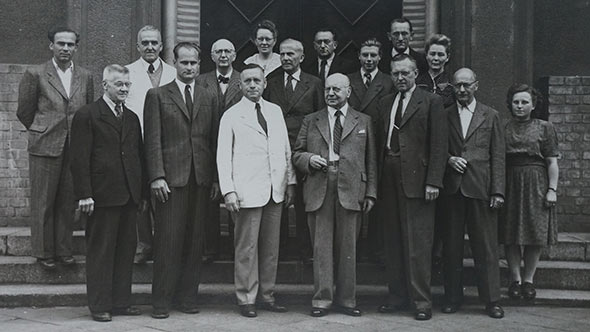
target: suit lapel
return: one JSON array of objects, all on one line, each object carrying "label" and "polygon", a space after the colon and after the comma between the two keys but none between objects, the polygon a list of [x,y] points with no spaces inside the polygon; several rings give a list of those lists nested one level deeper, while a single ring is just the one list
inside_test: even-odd
[{"label": "suit lapel", "polygon": [[302,73],[300,77],[300,81],[297,84],[291,98],[288,102],[288,108],[287,113],[297,102],[305,93],[309,88],[309,82],[305,76],[304,78],[303,73]]},{"label": "suit lapel", "polygon": [[460,121],[459,115],[458,114],[458,110],[456,104],[454,104],[450,109],[448,109],[449,113],[447,114],[449,121],[449,122],[456,132],[461,139],[463,139],[462,128]]},{"label": "suit lapel", "polygon": [[46,71],[47,79],[50,85],[53,86],[64,99],[69,100],[68,96],[55,68],[51,60],[46,64]]},{"label": "suit lapel", "polygon": [[330,145],[330,139],[331,135],[330,130],[328,118],[328,112],[326,107],[322,111],[318,112],[316,120],[316,125],[321,135],[325,141],[328,146]]},{"label": "suit lapel", "polygon": [[[351,81],[352,93],[354,93],[361,104],[363,103],[364,97],[366,94],[367,89],[365,85],[362,81],[362,79],[360,75],[360,72],[356,72],[352,77]],[[359,109],[361,112],[363,109],[362,105]]]},{"label": "suit lapel", "polygon": [[225,95],[225,102],[224,106],[226,106],[227,108],[228,103],[232,101],[234,97],[238,94],[240,90],[239,85],[239,74],[234,70],[232,73]]},{"label": "suit lapel", "polygon": [[190,118],[187,107],[182,96],[180,91],[175,81],[172,81],[168,86],[170,97],[177,105],[186,117],[187,119],[191,119]]},{"label": "suit lapel", "polygon": [[387,107],[382,110],[386,113],[382,115],[382,117],[384,121],[384,125],[383,125],[385,137],[387,137],[389,132],[389,128],[391,119],[391,112],[395,98],[395,93],[391,99],[392,100],[388,100],[386,104]]},{"label": "suit lapel", "polygon": [[380,74],[379,71],[371,83],[363,99],[360,107],[360,111],[364,110],[371,102],[381,91],[383,88],[383,79]]},{"label": "suit lapel", "polygon": [[116,132],[121,133],[122,128],[121,125],[109,107],[106,103],[101,97],[99,102],[100,112],[100,119],[108,124],[113,127]]},{"label": "suit lapel", "polygon": [[264,136],[268,136],[267,135],[262,128],[258,122],[256,118],[256,120],[252,117],[248,117],[247,114],[249,112],[240,112],[240,118],[242,119],[241,123],[253,129],[259,133]]},{"label": "suit lapel", "polygon": [[76,68],[75,66],[72,75],[72,77],[70,93],[70,98],[74,98],[73,97],[79,89],[80,88],[82,79],[80,74],[80,70]]},{"label": "suit lapel", "polygon": [[121,142],[124,142],[128,133],[129,133],[130,129],[131,122],[130,111],[127,107],[123,107],[123,118],[122,125],[121,138]]},{"label": "suit lapel", "polygon": [[358,122],[358,115],[350,106],[349,108],[345,120],[341,138],[342,142],[353,130],[357,124]]},{"label": "suit lapel", "polygon": [[402,117],[401,121],[400,128],[403,127],[406,122],[415,114],[418,109],[419,105],[422,103],[423,99],[421,95],[421,90],[420,90],[416,86],[416,88],[412,94],[411,98]]},{"label": "suit lapel", "polygon": [[191,113],[193,121],[196,118],[200,108],[200,100],[201,94],[197,94],[197,86],[195,83],[195,87],[193,93],[193,108]]},{"label": "suit lapel", "polygon": [[485,120],[486,117],[485,110],[478,105],[477,104],[472,118],[466,134],[465,141],[467,141],[473,134],[478,127],[482,125]]}]

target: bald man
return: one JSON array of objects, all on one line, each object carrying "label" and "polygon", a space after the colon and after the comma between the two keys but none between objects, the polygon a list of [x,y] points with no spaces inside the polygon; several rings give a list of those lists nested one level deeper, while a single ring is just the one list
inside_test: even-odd
[{"label": "bald man", "polygon": [[324,96],[327,107],[304,118],[295,146],[293,161],[297,169],[306,176],[303,187],[303,197],[309,225],[314,253],[314,292],[312,303],[311,317],[320,317],[326,315],[331,308],[351,316],[360,316],[361,312],[356,306],[356,241],[360,231],[362,214],[370,211],[376,201],[377,183],[377,175],[375,139],[370,116],[358,112],[347,104],[351,93],[350,80],[344,74],[332,74],[326,79]]}]

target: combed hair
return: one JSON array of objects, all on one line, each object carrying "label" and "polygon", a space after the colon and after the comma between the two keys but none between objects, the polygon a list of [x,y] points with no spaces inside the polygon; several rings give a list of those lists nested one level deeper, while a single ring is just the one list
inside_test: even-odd
[{"label": "combed hair", "polygon": [[278,31],[275,24],[272,21],[268,20],[263,20],[256,24],[253,30],[252,39],[253,40],[255,40],[257,35],[258,30],[263,29],[269,30],[272,34],[274,39],[277,40],[278,36]]},{"label": "combed hair", "polygon": [[443,34],[434,34],[426,41],[424,51],[425,49],[425,54],[427,54],[429,50],[429,48],[433,45],[440,45],[444,47],[447,54],[448,56],[451,52],[451,39],[445,35]]},{"label": "combed hair", "polygon": [[130,70],[126,67],[116,64],[110,64],[105,67],[103,71],[103,81],[109,80],[111,78],[111,74],[115,72],[117,72],[123,74],[128,74]]},{"label": "combed hair", "polygon": [[392,20],[390,24],[390,28],[395,23],[408,23],[409,25],[410,32],[413,32],[413,27],[411,22],[408,18],[404,17],[399,17],[401,18],[396,18]]},{"label": "combed hair", "polygon": [[48,32],[48,38],[52,43],[54,42],[55,34],[59,33],[60,32],[67,32],[74,33],[76,37],[76,44],[78,44],[80,40],[80,35],[74,30],[68,27],[60,26],[52,28]]},{"label": "combed hair", "polygon": [[394,62],[400,62],[405,60],[408,59],[413,63],[416,69],[417,69],[417,63],[415,59],[411,56],[409,54],[401,53],[394,56],[391,61],[391,67],[394,67],[392,66]]},{"label": "combed hair", "polygon": [[137,40],[139,43],[141,33],[147,31],[154,31],[158,33],[160,41],[162,39],[160,30],[157,28],[151,25],[146,25],[139,30],[137,34]]},{"label": "combed hair", "polygon": [[506,99],[507,106],[509,111],[512,112],[512,101],[515,94],[522,92],[527,92],[531,97],[532,102],[535,109],[541,106],[543,99],[542,94],[536,89],[526,84],[520,83],[515,83],[508,89]]},{"label": "combed hair", "polygon": [[314,36],[314,39],[316,34],[320,32],[330,32],[333,36],[333,40],[336,41],[337,41],[337,34],[335,30],[334,29],[325,27],[326,28],[321,28],[317,30]]},{"label": "combed hair", "polygon": [[173,50],[175,60],[178,59],[178,50],[181,48],[192,48],[196,50],[198,54],[199,58],[200,57],[201,51],[200,47],[197,43],[193,42],[188,42],[184,41],[176,44]]},{"label": "combed hair", "polygon": [[379,51],[379,56],[382,56],[382,44],[375,38],[370,38],[362,43],[360,47],[359,52],[360,54],[360,49],[362,49],[364,47],[377,47]]}]

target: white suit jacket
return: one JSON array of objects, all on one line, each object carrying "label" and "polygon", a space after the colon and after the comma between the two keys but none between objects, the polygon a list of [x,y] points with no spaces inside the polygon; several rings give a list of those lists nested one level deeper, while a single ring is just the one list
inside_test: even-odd
[{"label": "white suit jacket", "polygon": [[[145,98],[148,90],[152,88],[152,84],[148,75],[146,68],[143,66],[141,58],[136,61],[125,66],[129,69],[130,80],[132,84],[129,91],[128,97],[125,102],[125,106],[138,115],[142,131],[143,133],[143,121],[144,117],[143,114]],[[161,62],[162,68],[162,73],[159,86],[163,86],[172,81],[176,78],[176,68],[167,64],[162,60]]]},{"label": "white suit jacket", "polygon": [[291,160],[291,152],[288,135],[281,108],[277,105],[261,99],[261,110],[267,123],[268,135],[264,132],[257,119],[254,103],[243,96],[242,99],[223,114],[220,124],[218,140],[217,161],[220,189],[224,196],[231,192],[236,192],[241,207],[250,208],[261,207],[267,204],[271,198],[276,203],[282,202],[285,197],[285,192],[288,184],[296,184],[296,179]]}]

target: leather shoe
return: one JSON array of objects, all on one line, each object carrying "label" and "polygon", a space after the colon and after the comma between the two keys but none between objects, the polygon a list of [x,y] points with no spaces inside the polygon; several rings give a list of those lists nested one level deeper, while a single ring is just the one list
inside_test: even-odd
[{"label": "leather shoe", "polygon": [[527,300],[530,300],[535,299],[536,295],[536,291],[533,284],[528,282],[524,282],[521,287],[521,293],[523,298]]},{"label": "leather shoe", "polygon": [[73,256],[60,256],[59,258],[58,256],[58,261],[63,265],[67,266],[72,265],[74,265],[76,262]]},{"label": "leather shoe", "polygon": [[500,319],[504,317],[504,312],[501,306],[494,302],[486,304],[486,311],[489,317],[493,318]]},{"label": "leather shoe", "polygon": [[37,263],[43,268],[47,270],[54,270],[57,266],[55,260],[52,258],[37,258]]},{"label": "leather shoe", "polygon": [[459,310],[459,305],[455,304],[446,304],[441,307],[441,312],[446,314],[450,314],[455,313]]},{"label": "leather shoe", "polygon": [[325,308],[313,307],[311,310],[310,315],[313,317],[321,317],[326,316],[329,312],[329,310]]},{"label": "leather shoe", "polygon": [[398,311],[403,310],[405,306],[401,305],[385,304],[381,305],[380,305],[377,310],[380,313],[394,313]]},{"label": "leather shoe", "polygon": [[92,312],[91,315],[93,320],[99,322],[108,322],[112,321],[112,317],[110,313],[108,312]]},{"label": "leather shoe", "polygon": [[508,289],[508,296],[512,299],[519,299],[521,296],[522,295],[521,290],[521,286],[520,282],[516,281],[513,281],[510,285]]},{"label": "leather shoe", "polygon": [[283,313],[287,312],[287,308],[283,306],[278,305],[274,302],[263,302],[256,305],[260,308],[260,309],[272,312]]},{"label": "leather shoe", "polygon": [[199,309],[194,305],[186,304],[182,304],[177,307],[177,310],[184,313],[189,314],[195,314],[199,313]]},{"label": "leather shoe", "polygon": [[130,306],[131,307],[121,308],[113,308],[112,313],[112,315],[133,316],[137,316],[142,314],[141,310],[139,308]]},{"label": "leather shoe", "polygon": [[337,311],[346,315],[356,317],[360,317],[362,314],[361,310],[357,308],[353,308],[341,306],[335,306],[336,311]]},{"label": "leather shoe", "polygon": [[165,319],[169,317],[169,313],[167,310],[159,309],[154,309],[151,314],[152,318],[159,319]]},{"label": "leather shoe", "polygon": [[415,313],[415,320],[423,321],[430,320],[432,316],[432,312],[431,309],[417,309]]},{"label": "leather shoe", "polygon": [[245,317],[250,318],[252,318],[257,317],[257,313],[256,310],[255,305],[251,304],[247,304],[245,305],[240,305],[240,314]]},{"label": "leather shoe", "polygon": [[134,263],[139,264],[143,264],[147,263],[147,261],[151,259],[151,255],[146,253],[140,252],[142,253],[139,253],[135,254],[134,261]]}]

